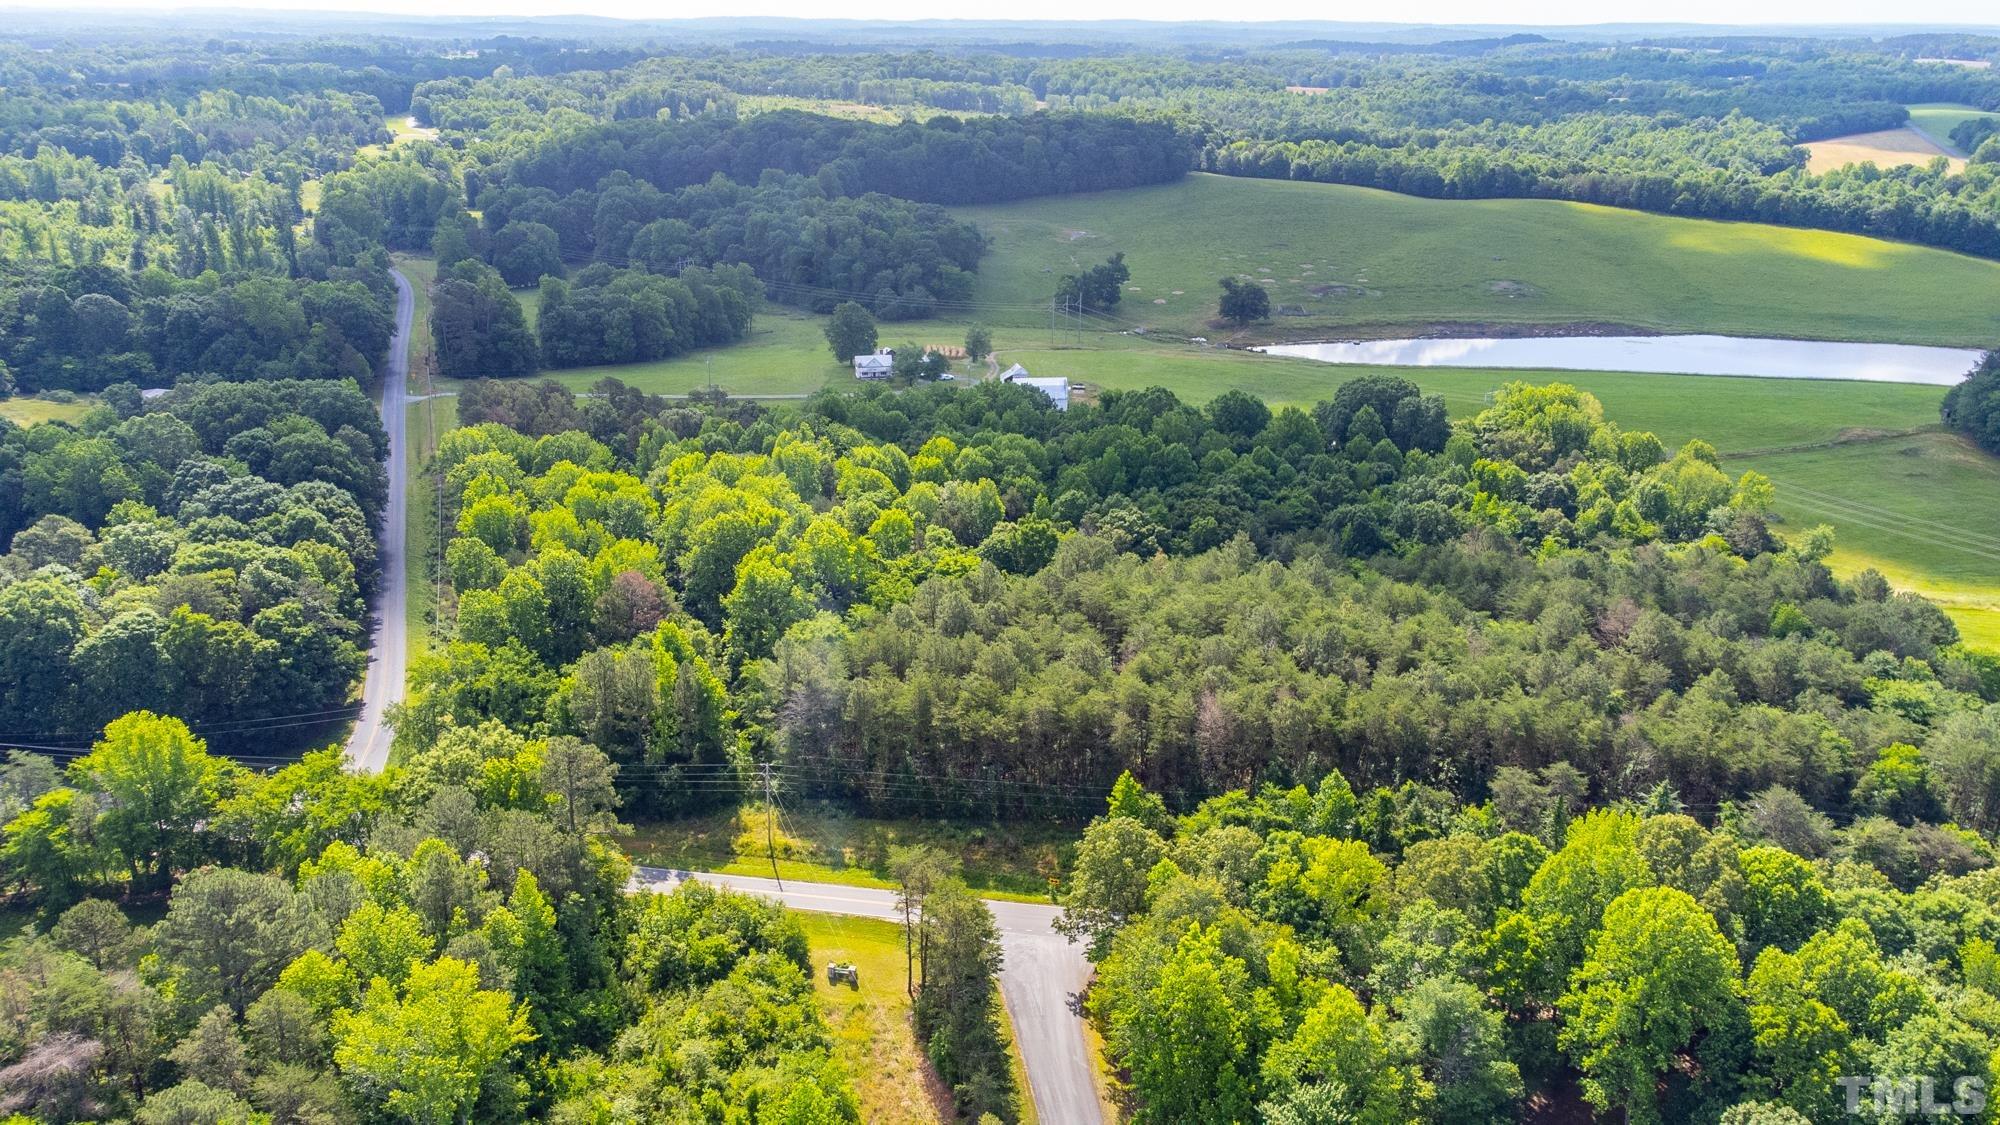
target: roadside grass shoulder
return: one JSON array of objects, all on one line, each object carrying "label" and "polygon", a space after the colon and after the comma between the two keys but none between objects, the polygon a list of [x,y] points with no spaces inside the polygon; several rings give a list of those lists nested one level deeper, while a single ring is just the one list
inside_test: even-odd
[{"label": "roadside grass shoulder", "polygon": [[[950,1120],[950,1094],[931,1066],[915,1036],[911,998],[906,990],[903,934],[897,923],[798,911],[812,952],[814,989],[833,1035],[835,1057],[853,1080],[865,1121],[890,1125],[923,1125]],[[829,962],[848,962],[857,968],[858,984],[829,984],[824,969]]]},{"label": "roadside grass shoulder", "polygon": [[[990,825],[957,821],[871,819],[855,816],[831,805],[785,806],[777,835],[778,872],[783,878],[889,889],[897,887],[889,866],[892,847],[928,843],[960,861],[965,882],[982,897],[1012,901],[1049,903],[1048,879],[1061,869],[1080,827],[1075,824],[1014,823]],[[772,864],[765,851],[764,805],[757,802],[699,816],[638,824],[625,846],[635,861],[654,866],[743,875],[772,875]]]},{"label": "roadside grass shoulder", "polygon": [[[914,1031],[912,999],[907,991],[903,928],[894,922],[797,911],[812,951],[814,988],[834,1037],[834,1054],[853,1080],[865,1122],[892,1125],[953,1122],[950,1093],[931,1065]],[[1040,1125],[1028,1092],[1026,1073],[1003,1004],[1001,1030],[1009,1050],[1010,1067],[1019,1097],[1018,1125]],[[825,968],[831,962],[850,963],[857,969],[857,985],[828,983]]]},{"label": "roadside grass shoulder", "polygon": [[410,348],[408,393],[417,400],[407,403],[406,448],[404,456],[408,459],[405,572],[408,592],[405,611],[405,629],[413,652],[420,653],[429,647],[436,632],[438,591],[433,568],[439,545],[435,476],[425,471],[435,450],[438,437],[456,426],[456,400],[431,396],[430,288],[437,272],[434,258],[398,255],[393,263],[410,283],[414,296]]}]

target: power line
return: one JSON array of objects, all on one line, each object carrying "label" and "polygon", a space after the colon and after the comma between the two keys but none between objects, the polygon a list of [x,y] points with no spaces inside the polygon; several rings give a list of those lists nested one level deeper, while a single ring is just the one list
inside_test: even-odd
[{"label": "power line", "polygon": [[[323,717],[320,721],[333,722],[357,714],[361,708],[359,704],[349,704],[337,708],[234,720],[219,720],[212,723],[188,726],[191,733],[236,733],[274,724],[282,721]],[[29,732],[0,733],[0,744],[16,739],[46,741],[57,741],[81,738],[95,740],[102,736],[102,729],[89,731]]]}]

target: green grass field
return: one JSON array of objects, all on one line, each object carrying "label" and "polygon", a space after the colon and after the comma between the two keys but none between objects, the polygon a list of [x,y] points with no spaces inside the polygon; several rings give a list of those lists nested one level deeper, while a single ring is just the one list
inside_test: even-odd
[{"label": "green grass field", "polygon": [[49,421],[78,422],[97,404],[94,398],[79,395],[69,402],[59,402],[33,395],[0,398],[0,416],[19,426],[26,427]]},{"label": "green grass field", "polygon": [[1969,644],[2000,651],[2000,504],[2000,460],[1984,454],[1954,434],[1925,434],[1729,461],[1731,471],[1751,466],[1771,477],[1777,487],[1778,509],[1790,530],[1825,522],[1837,530],[1834,568],[1846,574],[1873,566],[1899,587],[1914,590],[1946,607]]},{"label": "green grass field", "polygon": [[1928,137],[1937,144],[1958,155],[1967,155],[1950,140],[1950,132],[1960,124],[1969,119],[2000,116],[1965,105],[1952,103],[1927,103],[1909,106],[1911,126]]},{"label": "green grass field", "polygon": [[[804,927],[813,956],[815,992],[833,1035],[834,1055],[853,1080],[861,1105],[863,1121],[921,1125],[949,1120],[949,1095],[914,1038],[911,999],[905,987],[905,954],[901,927],[892,922],[801,912],[796,915]],[[825,965],[831,961],[855,964],[859,986],[830,985],[825,978]]]},{"label": "green grass field", "polygon": [[[948,1092],[917,1043],[912,1022],[911,999],[906,989],[906,962],[902,927],[892,922],[799,912],[814,960],[814,988],[833,1034],[835,1056],[853,1080],[861,1105],[862,1119],[874,1125],[932,1125],[953,1120]],[[1038,1125],[1017,1050],[1012,1049],[1010,1018],[1004,1022],[1022,1111],[1020,1125]],[[830,962],[851,962],[858,970],[859,986],[828,984],[824,967]]]},{"label": "green grass field", "polygon": [[1433,200],[1342,186],[1197,174],[1171,185],[955,210],[994,239],[975,292],[994,323],[1035,325],[1059,275],[1123,250],[1133,276],[1116,316],[1185,335],[1222,335],[1210,326],[1222,276],[1267,277],[1274,306],[1301,307],[1306,316],[1281,316],[1252,332],[1298,337],[1333,329],[1378,335],[1441,322],[1550,325],[1604,322],[1646,329],[1980,346],[2000,337],[2000,263],[1858,236],[1775,226],[1693,220],[1580,204],[1540,200]]},{"label": "green grass field", "polygon": [[[711,380],[734,395],[804,396],[835,378],[852,378],[851,369],[833,362],[822,334],[824,319],[773,305],[757,314],[749,339],[735,346],[707,349],[666,360],[632,364],[564,369],[538,374],[583,393],[603,377],[614,377],[649,393],[681,395],[708,386]],[[463,386],[464,380],[436,379],[435,389],[452,393]],[[926,339],[943,331],[933,322],[922,322]],[[898,340],[892,333],[897,326],[884,326],[884,342]]]},{"label": "green grass field", "polygon": [[439,135],[438,129],[418,125],[412,115],[405,114],[386,117],[384,125],[391,135],[391,141],[386,145],[368,145],[359,147],[356,151],[357,157],[378,157],[386,154],[391,149],[419,140],[436,141]]}]

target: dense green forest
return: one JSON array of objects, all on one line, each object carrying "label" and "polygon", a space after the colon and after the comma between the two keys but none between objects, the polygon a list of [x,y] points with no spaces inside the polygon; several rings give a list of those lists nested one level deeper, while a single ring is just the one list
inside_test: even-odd
[{"label": "dense green forest", "polygon": [[378,578],[374,531],[385,497],[382,427],[371,403],[351,382],[193,383],[148,400],[129,384],[75,426],[0,427],[0,524],[11,544],[0,560],[0,630],[7,668],[0,698],[0,725],[21,743],[73,744],[123,712],[172,700],[176,714],[237,752],[258,747],[267,727],[292,725],[322,735],[346,717],[350,686],[362,669],[364,598]]},{"label": "dense green forest", "polygon": [[[610,764],[574,739],[531,739],[493,725],[464,729],[380,776],[347,772],[336,748],[264,775],[212,754],[179,720],[138,711],[113,721],[89,753],[60,770],[43,757],[14,755],[0,771],[8,815],[0,861],[9,883],[31,891],[47,926],[0,943],[0,985],[10,1000],[3,1086],[10,1110],[40,1121],[238,1122],[616,1120],[858,1122],[850,1080],[830,1063],[830,1034],[811,997],[808,950],[797,923],[772,905],[691,885],[671,895],[625,893],[629,865],[616,846]],[[140,928],[98,893],[166,888],[165,915]]]},{"label": "dense green forest", "polygon": [[[1857,821],[1836,847],[1809,809],[1771,795],[1731,808],[1710,828],[1686,813],[1666,787],[1644,801],[1583,812],[1566,774],[1520,775],[1478,807],[1412,789],[1358,794],[1335,772],[1315,786],[1226,793],[1177,817],[1127,776],[1082,839],[1065,905],[1065,926],[1092,946],[1099,973],[1089,1003],[1143,1121],[1379,1122],[1513,1120],[1524,1104],[1569,1105],[1627,1122],[1801,1123],[1845,1118],[1901,1122],[1955,1109],[1978,1120],[1993,1080],[1995,916],[1991,870],[1941,873],[1913,890],[1893,882],[1868,841],[1894,820]],[[1913,755],[1871,769],[1873,793],[1925,788]]]}]

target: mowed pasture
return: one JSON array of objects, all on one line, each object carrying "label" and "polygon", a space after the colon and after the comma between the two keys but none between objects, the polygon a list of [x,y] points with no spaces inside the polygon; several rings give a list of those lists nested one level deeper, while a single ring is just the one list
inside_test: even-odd
[{"label": "mowed pasture", "polygon": [[1909,106],[1910,126],[1950,153],[1961,156],[1968,155],[1951,141],[1950,133],[1964,121],[1981,118],[1994,118],[2000,115],[1957,103],[1928,103]]},{"label": "mowed pasture", "polygon": [[1779,512],[1789,530],[1825,523],[1836,529],[1836,551],[1830,562],[1842,574],[1875,567],[1897,586],[1929,597],[1947,609],[1969,643],[2000,652],[2000,489],[2000,462],[1955,435],[1934,432],[1778,454],[1729,459],[1724,466],[1732,471],[1753,467],[1771,478],[1776,486]]},{"label": "mowed pasture", "polygon": [[1689,219],[1549,200],[1432,200],[1345,186],[1196,174],[1171,185],[957,210],[994,240],[975,289],[980,304],[995,323],[1036,325],[1059,276],[1123,250],[1133,276],[1115,315],[1123,321],[1185,336],[1227,334],[1212,326],[1222,276],[1254,279],[1268,288],[1279,316],[1248,334],[1257,338],[1397,334],[1440,324],[1512,326],[1617,325],[1646,330],[1983,346],[2000,336],[2000,263],[1917,246],[1815,230]]},{"label": "mowed pasture", "polygon": [[1931,135],[1912,126],[1896,129],[1848,135],[1803,145],[1809,155],[1806,170],[1818,174],[1853,165],[1872,163],[1883,169],[1905,166],[1923,166],[1940,157],[1946,158],[1952,171],[1963,171],[1966,161],[1948,141],[1948,128],[1943,138],[1934,139]]}]

